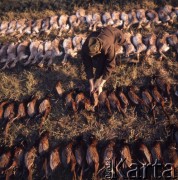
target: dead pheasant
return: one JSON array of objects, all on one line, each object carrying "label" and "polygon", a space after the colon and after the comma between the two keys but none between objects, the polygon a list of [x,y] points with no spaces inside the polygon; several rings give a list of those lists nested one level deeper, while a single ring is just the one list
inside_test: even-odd
[{"label": "dead pheasant", "polygon": [[40,131],[43,125],[45,120],[46,120],[48,116],[51,111],[51,104],[49,98],[46,98],[40,103],[38,111],[41,116],[42,116],[39,129]]},{"label": "dead pheasant", "polygon": [[32,167],[34,166],[34,162],[36,157],[36,153],[37,149],[36,151],[35,147],[32,147],[32,148],[28,150],[25,154],[24,160],[25,162],[25,166],[28,172],[27,178],[28,180],[32,180],[33,179],[32,176],[33,175],[32,172]]},{"label": "dead pheasant", "polygon": [[7,151],[3,153],[0,157],[0,172],[3,173],[8,167],[10,163],[12,155],[10,150],[7,150]]},{"label": "dead pheasant", "polygon": [[4,116],[3,114],[5,126],[4,131],[3,133],[5,138],[5,143],[8,135],[8,133],[9,129],[12,122],[13,122],[13,118],[15,117],[15,108],[14,110],[15,106],[13,101],[12,103],[8,104],[4,111]]},{"label": "dead pheasant", "polygon": [[2,120],[4,112],[4,107],[8,102],[9,101],[4,101],[0,103],[0,120]]},{"label": "dead pheasant", "polygon": [[57,93],[59,96],[60,97],[62,97],[63,93],[63,89],[60,81],[58,81],[55,88]]},{"label": "dead pheasant", "polygon": [[13,171],[15,170],[15,173],[17,169],[19,170],[22,166],[23,165],[24,149],[24,148],[20,146],[16,146],[15,149],[13,158],[12,163],[8,169],[6,171],[6,179],[9,179],[12,174],[14,173]]},{"label": "dead pheasant", "polygon": [[62,150],[62,155],[61,155],[62,157],[61,158],[63,166],[66,168],[70,166],[70,171],[72,172],[74,180],[75,178],[76,180],[76,174],[75,169],[76,165],[76,161],[73,151],[73,142],[69,142],[66,147]]},{"label": "dead pheasant", "polygon": [[102,174],[105,169],[106,171],[106,167],[107,167],[113,163],[114,163],[116,158],[115,149],[115,144],[114,140],[110,140],[107,144],[105,148],[104,147],[104,151],[102,157],[102,167],[98,172],[98,174]]},{"label": "dead pheasant", "polygon": [[80,174],[79,176],[79,180],[82,180],[83,178],[83,174],[85,163],[85,158],[86,152],[84,143],[83,138],[82,140],[80,135],[78,138],[77,136],[76,143],[74,149],[74,154],[76,159],[77,175]]},{"label": "dead pheasant", "polygon": [[107,95],[107,91],[105,90],[106,91],[102,91],[98,98],[99,104],[98,102],[99,109],[100,109],[105,106],[106,106],[106,107],[108,110],[110,114],[112,114],[109,101]]},{"label": "dead pheasant", "polygon": [[135,93],[135,88],[132,86],[129,87],[128,96],[130,100],[131,100],[133,104],[137,105],[141,105],[139,104],[143,105],[144,103],[142,99]]},{"label": "dead pheasant", "polygon": [[30,118],[34,117],[34,116],[36,113],[36,103],[38,98],[35,96],[34,98],[33,96],[30,102],[28,102],[27,107],[27,113]]},{"label": "dead pheasant", "polygon": [[65,104],[66,108],[71,108],[72,106],[73,111],[76,112],[77,112],[77,109],[76,104],[74,100],[74,96],[73,98],[75,92],[73,91],[71,91],[71,92],[67,94],[65,100]]},{"label": "dead pheasant", "polygon": [[152,149],[151,151],[154,162],[157,160],[159,162],[163,164],[164,164],[164,161],[162,151],[161,142],[157,141],[156,140],[153,144]]},{"label": "dead pheasant", "polygon": [[77,110],[78,110],[80,105],[84,104],[85,100],[85,96],[83,92],[81,92],[77,94],[75,98],[75,102]]},{"label": "dead pheasant", "polygon": [[142,99],[146,107],[150,109],[148,110],[151,110],[153,117],[154,122],[155,120],[155,110],[154,109],[155,103],[149,91],[145,88],[143,88],[142,93]]},{"label": "dead pheasant", "polygon": [[11,122],[15,121],[16,119],[20,119],[26,117],[26,110],[25,105],[22,101],[18,106],[17,114],[16,117],[11,120]]},{"label": "dead pheasant", "polygon": [[169,121],[169,118],[170,120],[169,116],[166,111],[164,105],[165,107],[165,102],[163,98],[159,92],[156,86],[153,86],[152,89],[152,95],[155,100],[157,104],[161,106],[163,111]]},{"label": "dead pheasant", "polygon": [[129,103],[128,99],[124,93],[122,88],[117,87],[116,94],[119,99],[120,99],[123,106],[124,111],[126,112],[127,110],[128,105],[129,107]]},{"label": "dead pheasant", "polygon": [[116,166],[116,172],[119,177],[123,177],[122,171],[124,171],[132,166],[133,161],[132,158],[131,151],[129,145],[124,143],[121,147],[120,153],[120,157],[119,161],[120,160],[118,164]]},{"label": "dead pheasant", "polygon": [[146,145],[144,143],[140,143],[139,147],[138,151],[139,149],[140,154],[142,154],[143,155],[142,162],[139,163],[144,164],[146,163],[147,165],[147,163],[150,164],[152,163],[152,157],[150,152]]},{"label": "dead pheasant", "polygon": [[49,159],[50,163],[48,164],[50,164],[50,168],[53,173],[61,164],[61,161],[59,151],[59,147],[57,147],[51,151],[50,156],[50,161]]},{"label": "dead pheasant", "polygon": [[38,152],[40,155],[41,156],[45,156],[46,154],[49,150],[49,133],[50,132],[46,131],[42,133],[39,140]]},{"label": "dead pheasant", "polygon": [[166,161],[172,164],[171,167],[172,168],[171,175],[172,178],[175,178],[175,174],[173,173],[175,173],[175,169],[178,168],[178,157],[177,150],[174,144],[170,143],[169,144],[165,151],[166,151],[166,152],[168,156],[168,160]]},{"label": "dead pheasant", "polygon": [[170,103],[170,108],[172,105],[172,101],[171,94],[170,90],[171,92],[171,86],[169,82],[168,81],[167,82],[165,78],[158,76],[154,75],[153,78],[153,79],[155,82],[157,86],[163,93],[163,95],[167,97]]},{"label": "dead pheasant", "polygon": [[124,111],[121,106],[120,102],[117,97],[114,91],[113,90],[110,94],[109,92],[108,99],[112,108],[116,109],[121,113],[123,113],[121,114],[125,117],[127,117],[126,113]]},{"label": "dead pheasant", "polygon": [[86,155],[86,159],[88,166],[87,170],[95,168],[94,169],[94,176],[96,177],[98,173],[99,167],[99,155],[97,149],[97,147],[98,141],[95,136],[92,135],[90,138],[90,142],[87,148]]}]

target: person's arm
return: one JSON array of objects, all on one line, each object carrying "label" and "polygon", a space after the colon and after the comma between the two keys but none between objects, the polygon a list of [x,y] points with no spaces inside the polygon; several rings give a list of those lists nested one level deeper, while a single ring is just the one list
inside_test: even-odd
[{"label": "person's arm", "polygon": [[[113,45],[108,49],[108,53],[106,55],[106,59],[104,68],[103,73],[103,75],[102,82],[103,80],[102,85],[103,83],[103,86],[106,81],[110,76],[112,73],[114,69],[116,64],[115,59],[115,46]],[[103,81],[104,79],[105,81]]]}]

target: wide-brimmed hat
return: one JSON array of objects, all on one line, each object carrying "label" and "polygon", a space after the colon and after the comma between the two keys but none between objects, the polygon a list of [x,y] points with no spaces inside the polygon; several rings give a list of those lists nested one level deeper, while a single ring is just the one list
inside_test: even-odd
[{"label": "wide-brimmed hat", "polygon": [[97,38],[95,37],[91,37],[89,40],[88,47],[90,57],[91,56],[93,56],[100,53],[101,51],[102,45],[101,41]]}]

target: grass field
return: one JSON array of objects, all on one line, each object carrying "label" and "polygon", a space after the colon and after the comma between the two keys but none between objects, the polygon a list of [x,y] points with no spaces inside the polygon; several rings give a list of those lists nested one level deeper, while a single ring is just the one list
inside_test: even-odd
[{"label": "grass field", "polygon": [[[63,67],[61,64],[61,59],[55,59],[56,66],[46,69],[41,69],[37,67],[28,67],[28,68],[17,66],[13,69],[0,72],[0,100],[9,99],[13,99],[17,101],[22,101],[28,98],[32,95],[36,95],[40,98],[50,95],[52,102],[52,111],[43,128],[45,130],[49,130],[50,134],[51,144],[53,145],[58,142],[66,141],[84,132],[90,132],[96,135],[96,137],[102,141],[117,137],[120,139],[124,138],[131,143],[139,138],[143,138],[148,144],[153,140],[157,139],[164,140],[167,136],[165,129],[167,121],[162,111],[157,118],[157,122],[154,126],[149,119],[144,118],[142,112],[135,114],[133,113],[134,108],[130,107],[128,112],[129,116],[126,120],[118,112],[114,112],[112,116],[110,116],[104,111],[100,112],[100,114],[92,113],[83,110],[78,114],[66,110],[64,106],[63,99],[58,97],[55,92],[55,84],[60,80],[64,90],[67,91],[74,88],[86,89],[88,84],[81,61],[80,54],[77,59],[70,59],[67,66]],[[165,76],[167,80],[173,84],[178,83],[178,63],[169,51],[169,60],[158,61],[158,57],[150,57],[147,63],[145,62],[143,53],[140,64],[130,64],[126,62],[122,62],[116,67],[116,71],[107,83],[106,89],[114,88],[117,86],[126,86],[133,85],[137,86],[139,91],[141,86],[147,85],[150,81],[153,74],[157,72],[158,73]],[[1,0],[0,5],[0,20],[11,20],[15,18],[42,18],[56,14],[60,14],[64,12],[71,14],[81,5],[86,6],[81,1],[75,4],[75,1],[64,3],[61,1],[54,1],[47,0],[43,1],[17,0]],[[139,7],[148,8],[156,8],[163,4],[163,1],[142,0],[132,1],[120,1],[118,0],[109,5],[103,4],[94,4],[90,3],[88,10],[104,11],[111,8],[115,9],[128,10]],[[10,129],[8,138],[7,145],[12,145],[14,140],[21,134],[28,138],[31,143],[36,139],[31,137],[38,137],[37,129],[38,123],[31,119],[28,125],[24,122],[16,121]],[[171,124],[177,123],[178,111],[178,103],[177,99],[173,99],[173,108],[167,108],[171,118]],[[162,28],[158,29],[155,27],[154,31],[161,32],[166,31],[170,32],[176,30],[178,25],[176,24],[169,28]],[[168,1],[168,3],[178,7],[178,1],[174,0]],[[12,40],[8,37],[3,37],[2,41]],[[0,140],[3,144],[3,139],[1,136]]]}]

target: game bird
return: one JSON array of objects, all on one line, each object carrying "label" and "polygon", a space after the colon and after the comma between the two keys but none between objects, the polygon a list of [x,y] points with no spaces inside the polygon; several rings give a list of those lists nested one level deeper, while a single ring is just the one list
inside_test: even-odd
[{"label": "game bird", "polygon": [[35,115],[37,111],[36,107],[36,103],[38,98],[35,96],[34,95],[28,103],[27,106],[27,113],[30,118],[34,117],[34,115]]},{"label": "game bird", "polygon": [[27,170],[27,178],[28,180],[32,180],[33,179],[32,175],[33,177],[32,170],[32,169],[34,165],[35,160],[37,156],[37,151],[35,147],[34,146],[32,147],[26,152],[24,157],[25,167]]},{"label": "game bird", "polygon": [[68,93],[65,98],[65,105],[67,109],[72,107],[73,111],[76,112],[77,112],[77,109],[76,104],[74,98],[74,93],[76,92],[72,91]]},{"label": "game bird", "polygon": [[126,113],[125,112],[121,106],[120,102],[116,95],[114,91],[113,90],[110,94],[109,92],[108,99],[112,108],[116,109],[121,113],[123,113],[121,114],[125,117],[127,117]]},{"label": "game bird", "polygon": [[86,161],[88,166],[87,170],[84,171],[86,171],[90,169],[94,169],[94,175],[96,178],[98,173],[99,167],[99,155],[97,149],[97,147],[98,141],[94,135],[91,135],[90,138],[86,153]]},{"label": "game bird", "polygon": [[62,151],[61,158],[63,166],[66,168],[70,166],[70,170],[73,175],[73,179],[77,180],[76,179],[76,170],[75,172],[76,164],[76,159],[73,152],[73,143],[72,141],[68,143]]},{"label": "game bird", "polygon": [[100,108],[106,107],[110,115],[111,114],[112,114],[109,100],[107,95],[107,91],[105,90],[103,91],[102,91],[98,98],[99,104],[98,102],[99,110],[102,109]]},{"label": "game bird", "polygon": [[116,94],[120,101],[122,106],[123,106],[124,111],[126,112],[129,105],[129,101],[125,94],[124,95],[123,88],[121,87],[117,87],[116,92]]},{"label": "game bird", "polygon": [[49,162],[50,160],[49,166],[50,164],[50,168],[52,172],[52,173],[61,165],[61,161],[59,151],[59,146],[55,147],[50,153],[50,157],[49,160],[50,158]]}]

